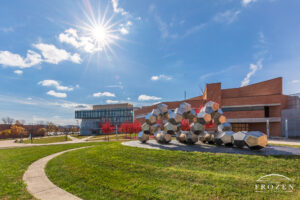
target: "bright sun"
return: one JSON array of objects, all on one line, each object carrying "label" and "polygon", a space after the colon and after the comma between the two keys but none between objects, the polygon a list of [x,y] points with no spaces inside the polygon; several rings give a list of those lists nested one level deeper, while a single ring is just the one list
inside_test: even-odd
[{"label": "bright sun", "polygon": [[104,53],[110,52],[114,54],[112,47],[114,45],[120,46],[116,43],[122,38],[119,37],[120,29],[120,21],[113,21],[113,15],[107,17],[108,8],[106,8],[104,12],[100,14],[100,9],[97,10],[97,12],[94,12],[88,0],[83,2],[87,3],[86,4],[86,10],[84,10],[84,14],[86,17],[78,26],[84,36],[80,38],[84,44],[86,49],[90,52],[106,52]]},{"label": "bright sun", "polygon": [[108,38],[108,34],[106,28],[101,25],[96,25],[98,26],[93,27],[91,31],[91,34],[94,40],[99,43],[103,45],[107,42]]}]

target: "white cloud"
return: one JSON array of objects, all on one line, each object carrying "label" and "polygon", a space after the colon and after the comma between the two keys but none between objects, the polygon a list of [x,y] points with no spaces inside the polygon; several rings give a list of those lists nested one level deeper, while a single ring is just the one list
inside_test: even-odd
[{"label": "white cloud", "polygon": [[14,73],[20,75],[24,74],[23,73],[23,71],[21,70],[15,70]]},{"label": "white cloud", "polygon": [[298,83],[300,83],[300,80],[292,80],[291,82],[295,84]]},{"label": "white cloud", "polygon": [[139,101],[153,101],[151,100],[157,101],[162,99],[162,98],[154,96],[150,96],[146,95],[142,94],[144,95],[140,95],[138,98]]},{"label": "white cloud", "polygon": [[109,104],[115,104],[120,102],[116,100],[115,100],[106,100],[106,103]]},{"label": "white cloud", "polygon": [[120,30],[121,34],[125,35],[129,33],[128,29],[124,28],[123,26]]},{"label": "white cloud", "polygon": [[59,98],[63,98],[67,97],[67,94],[65,93],[56,92],[53,90],[48,91],[46,94],[49,95],[54,96]]},{"label": "white cloud", "polygon": [[256,2],[258,0],[242,0],[242,4],[243,6],[247,6],[248,4]]},{"label": "white cloud", "polygon": [[119,1],[117,0],[111,0],[114,12],[117,13],[121,13],[123,15],[127,15],[130,14],[123,9],[124,8],[119,7]]},{"label": "white cloud", "polygon": [[172,80],[172,77],[162,74],[159,75],[150,77],[152,78],[151,79],[152,81],[163,80]]},{"label": "white cloud", "polygon": [[59,49],[55,46],[51,44],[48,44],[41,43],[37,44],[34,44],[33,46],[41,51],[44,58],[44,61],[50,63],[54,64],[58,64],[60,62],[65,60],[69,60],[75,63],[80,63],[81,61],[79,54],[76,53],[72,55],[72,54],[63,49]]},{"label": "white cloud", "polygon": [[52,86],[56,88],[57,90],[64,91],[73,91],[74,89],[73,87],[69,87],[60,85],[60,83],[58,81],[54,80],[44,80],[39,82],[38,83],[38,84],[46,87],[50,87]]},{"label": "white cloud", "polygon": [[0,51],[0,64],[1,64],[5,66],[15,67],[24,68],[28,68],[33,66],[34,65],[41,63],[42,61],[41,55],[33,51],[29,50],[27,52],[26,58],[22,58],[19,54],[15,54],[8,51]]},{"label": "white cloud", "polygon": [[213,19],[214,21],[222,23],[225,22],[223,23],[227,23],[229,24],[235,21],[240,13],[242,11],[238,10],[235,11],[231,10],[227,10],[227,11],[220,13],[216,14]]},{"label": "white cloud", "polygon": [[102,49],[102,48],[97,46],[93,41],[91,37],[82,36],[78,36],[77,30],[72,28],[70,28],[66,30],[65,29],[64,33],[60,33],[59,36],[59,40],[60,42],[69,44],[75,47],[75,48],[79,48],[88,53],[93,53],[97,51],[101,51]]},{"label": "white cloud", "polygon": [[103,93],[99,92],[98,93],[94,93],[93,96],[96,97],[104,97],[102,96],[109,97],[115,97],[115,94],[114,93],[106,92],[101,92]]},{"label": "white cloud", "polygon": [[75,29],[70,28],[66,30],[64,31],[66,32],[59,34],[59,41],[62,42],[70,44],[77,48],[79,48],[81,46],[79,42],[77,40],[78,37],[77,32]]},{"label": "white cloud", "polygon": [[262,69],[262,60],[259,60],[256,65],[254,64],[250,64],[249,68],[250,70],[246,76],[242,81],[241,83],[241,87],[249,85],[251,76],[253,76],[256,72],[258,70]]}]

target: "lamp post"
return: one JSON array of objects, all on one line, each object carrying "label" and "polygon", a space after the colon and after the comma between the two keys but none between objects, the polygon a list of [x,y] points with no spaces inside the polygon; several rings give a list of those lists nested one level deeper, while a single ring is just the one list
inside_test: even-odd
[{"label": "lamp post", "polygon": [[269,139],[270,135],[270,130],[269,119],[267,119],[266,127],[267,126],[266,128],[267,130],[267,136]]},{"label": "lamp post", "polygon": [[285,138],[288,138],[288,119],[285,119]]}]

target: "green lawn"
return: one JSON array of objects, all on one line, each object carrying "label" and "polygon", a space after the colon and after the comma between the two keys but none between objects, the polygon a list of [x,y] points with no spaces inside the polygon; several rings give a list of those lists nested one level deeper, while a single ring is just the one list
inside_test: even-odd
[{"label": "green lawn", "polygon": [[[58,142],[71,141],[71,139],[69,138],[67,138],[67,141],[65,136],[51,136],[53,137],[37,138],[33,138],[33,139],[32,143],[35,144],[42,144],[53,143]],[[30,143],[32,142],[28,139],[26,139],[22,141],[24,142],[22,143]]]},{"label": "green lawn", "polygon": [[[102,143],[95,147],[66,153],[52,160],[48,163],[46,171],[48,176],[54,183],[72,193],[84,199],[300,199],[300,191],[299,187],[300,179],[300,156],[259,156],[203,153],[161,150],[154,150],[122,146],[120,143],[115,142],[111,143]],[[255,183],[258,178],[264,175],[273,173],[281,174],[289,177],[295,179],[295,192],[291,193],[260,193],[254,192]]]},{"label": "green lawn", "polygon": [[22,176],[27,169],[30,164],[39,159],[48,155],[65,150],[79,147],[93,145],[98,143],[82,143],[80,144],[72,144],[56,145],[46,146],[28,147],[20,148],[0,149],[0,199],[33,199],[33,197],[26,191],[26,187],[22,180]]},{"label": "green lawn", "polygon": [[75,134],[73,135],[71,134],[70,136],[80,139],[83,139],[88,137],[90,136],[79,135]]}]

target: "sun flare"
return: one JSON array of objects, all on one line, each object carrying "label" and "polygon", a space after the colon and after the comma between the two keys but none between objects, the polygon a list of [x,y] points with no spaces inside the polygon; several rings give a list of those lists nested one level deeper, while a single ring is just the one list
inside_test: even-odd
[{"label": "sun flare", "polygon": [[91,33],[92,36],[95,41],[101,43],[105,43],[108,38],[108,34],[106,28],[101,25],[99,25],[97,26],[92,28]]}]

